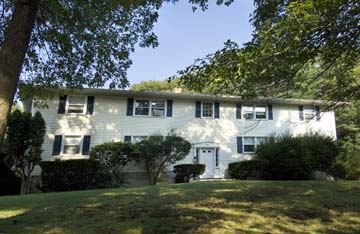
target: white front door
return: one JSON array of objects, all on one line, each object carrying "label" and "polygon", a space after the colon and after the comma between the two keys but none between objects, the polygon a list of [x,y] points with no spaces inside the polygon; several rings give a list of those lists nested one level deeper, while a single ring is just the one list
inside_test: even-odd
[{"label": "white front door", "polygon": [[199,161],[200,164],[205,164],[205,170],[204,174],[203,174],[199,177],[203,179],[206,178],[214,178],[215,174],[215,152],[214,148],[200,148]]}]

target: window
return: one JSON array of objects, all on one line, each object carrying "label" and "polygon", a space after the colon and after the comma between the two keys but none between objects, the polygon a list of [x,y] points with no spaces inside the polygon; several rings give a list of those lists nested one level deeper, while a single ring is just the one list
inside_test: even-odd
[{"label": "window", "polygon": [[209,118],[213,117],[213,111],[214,113],[213,104],[212,102],[203,102],[202,105],[202,117],[206,117]]},{"label": "window", "polygon": [[244,137],[244,152],[255,152],[255,137]]},{"label": "window", "polygon": [[315,116],[315,111],[313,107],[304,107],[304,119],[307,120],[313,120]]},{"label": "window", "polygon": [[268,138],[266,137],[245,137],[243,138],[244,140],[243,147],[245,153],[254,153],[257,147],[265,142]]},{"label": "window", "polygon": [[244,105],[242,108],[243,118],[246,119],[250,119],[248,120],[255,119],[266,119],[267,117],[267,110],[266,106],[260,105]]},{"label": "window", "polygon": [[149,137],[147,136],[133,136],[133,142],[136,143],[141,141],[144,140],[145,140]]},{"label": "window", "polygon": [[81,137],[82,136],[65,136],[64,144],[63,149],[63,154],[75,155],[80,153]]},{"label": "window", "polygon": [[161,117],[165,116],[165,101],[163,100],[136,100],[135,105],[135,115],[140,116],[146,116]]},{"label": "window", "polygon": [[159,116],[161,117],[165,115],[165,102],[162,100],[154,100],[152,101],[151,102],[151,115],[154,116]]},{"label": "window", "polygon": [[243,106],[243,118],[246,119],[252,119],[254,118],[253,107],[254,106]]},{"label": "window", "polygon": [[258,146],[264,143],[265,143],[265,142],[267,138],[265,137],[256,137],[256,146]]},{"label": "window", "polygon": [[149,109],[150,109],[149,105],[149,101],[147,100],[136,100],[135,109],[135,115],[144,115],[148,116],[149,114]]},{"label": "window", "polygon": [[68,99],[68,104],[67,113],[84,113],[85,107],[85,102],[86,104],[85,97],[81,97],[71,96]]},{"label": "window", "polygon": [[266,119],[266,106],[255,106],[255,118],[258,119]]}]

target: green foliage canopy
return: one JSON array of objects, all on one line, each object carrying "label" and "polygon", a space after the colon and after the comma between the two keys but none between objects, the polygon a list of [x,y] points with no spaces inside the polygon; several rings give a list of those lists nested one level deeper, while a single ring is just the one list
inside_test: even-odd
[{"label": "green foliage canopy", "polygon": [[[360,52],[360,28],[359,24],[360,10],[360,2],[353,0],[307,0],[301,1],[279,0],[272,1],[262,0],[255,0],[255,11],[251,20],[254,27],[253,39],[242,48],[231,42],[226,42],[224,48],[197,61],[192,65],[180,72],[183,83],[189,88],[200,90],[207,85],[213,85],[215,91],[220,91],[227,94],[237,94],[248,98],[272,95],[277,92],[292,89],[301,83],[306,83],[305,88],[312,83],[322,79],[320,90],[327,92],[327,96],[334,100],[350,100],[359,96],[359,87],[358,82],[360,74],[358,67]],[[310,67],[315,67],[316,72],[310,77],[304,77],[303,73]]]},{"label": "green foliage canopy", "polygon": [[151,184],[156,184],[160,178],[162,172],[168,164],[174,164],[175,162],[185,158],[189,153],[191,148],[191,144],[187,140],[176,134],[174,130],[171,130],[165,137],[161,135],[155,134],[151,136],[147,139],[140,142],[138,144],[140,151],[140,158],[145,164],[145,168],[147,172],[150,185]]},{"label": "green foliage canopy", "polygon": [[22,176],[22,184],[21,193],[30,193],[31,185],[31,174],[36,164],[37,166],[41,161],[42,147],[46,130],[46,124],[39,111],[32,116],[31,113],[16,110],[10,114],[6,140],[7,149],[4,150],[8,156],[6,160],[8,166],[14,168],[17,173]]},{"label": "green foliage canopy", "polygon": [[111,179],[111,187],[117,187],[121,186],[124,182],[124,167],[130,162],[138,159],[139,155],[139,150],[137,146],[133,144],[129,143],[117,142],[108,142],[92,147],[90,154],[90,159],[94,160],[99,162],[104,174],[108,175]]},{"label": "green foliage canopy", "polygon": [[269,139],[258,147],[256,151],[257,155],[255,159],[266,161],[267,166],[264,170],[269,179],[281,180],[296,179],[309,179],[312,171],[330,172],[339,154],[339,149],[333,138],[315,133],[316,134],[309,134],[301,136],[295,136],[288,134],[284,134],[269,138]]}]

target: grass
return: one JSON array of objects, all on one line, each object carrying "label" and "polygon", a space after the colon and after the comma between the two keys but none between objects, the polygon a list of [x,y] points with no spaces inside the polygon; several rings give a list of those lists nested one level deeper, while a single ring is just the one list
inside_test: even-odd
[{"label": "grass", "polygon": [[360,233],[360,182],[332,182],[302,181],[281,182],[263,181],[229,181],[227,182],[208,182],[115,189],[93,190],[73,192],[55,193],[0,197],[0,233],[155,233],[245,233],[252,234],[265,233],[274,234],[278,233],[305,234],[318,233],[335,234]]}]

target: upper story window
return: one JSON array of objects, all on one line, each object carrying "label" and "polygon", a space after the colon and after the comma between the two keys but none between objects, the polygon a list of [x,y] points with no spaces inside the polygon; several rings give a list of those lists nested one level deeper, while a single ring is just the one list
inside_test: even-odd
[{"label": "upper story window", "polygon": [[299,116],[299,120],[302,121],[310,121],[314,120],[319,121],[321,120],[321,113],[320,106],[298,106]]},{"label": "upper story window", "polygon": [[266,119],[267,114],[267,110],[266,106],[262,105],[244,105],[242,108],[243,118],[246,119]]},{"label": "upper story window", "polygon": [[315,109],[313,107],[309,106],[305,106],[304,109],[304,119],[307,120],[313,120],[315,116]]},{"label": "upper story window", "polygon": [[145,116],[149,115],[150,104],[149,106],[150,101],[148,100],[136,100],[135,107],[135,115],[147,115]]},{"label": "upper story window", "polygon": [[70,96],[68,99],[67,113],[84,113],[85,111],[86,100],[85,97],[81,96]]},{"label": "upper story window", "polygon": [[59,102],[57,114],[67,114],[65,113],[73,114],[71,113],[78,114],[83,114],[92,115],[94,111],[94,105],[95,97],[93,96],[72,96],[62,95],[64,96],[59,96]]},{"label": "upper story window", "polygon": [[76,155],[80,153],[81,140],[81,136],[65,136],[63,150],[63,154],[74,155]]},{"label": "upper story window", "polygon": [[214,111],[213,102],[202,102],[202,117],[208,118],[212,118],[214,115]]},{"label": "upper story window", "polygon": [[165,116],[165,101],[163,100],[141,100],[141,99],[135,101],[135,115],[142,116],[146,116],[161,117]]},{"label": "upper story window", "polygon": [[161,116],[159,117],[165,116],[165,101],[163,100],[152,100],[151,103],[151,115],[154,116]]}]

